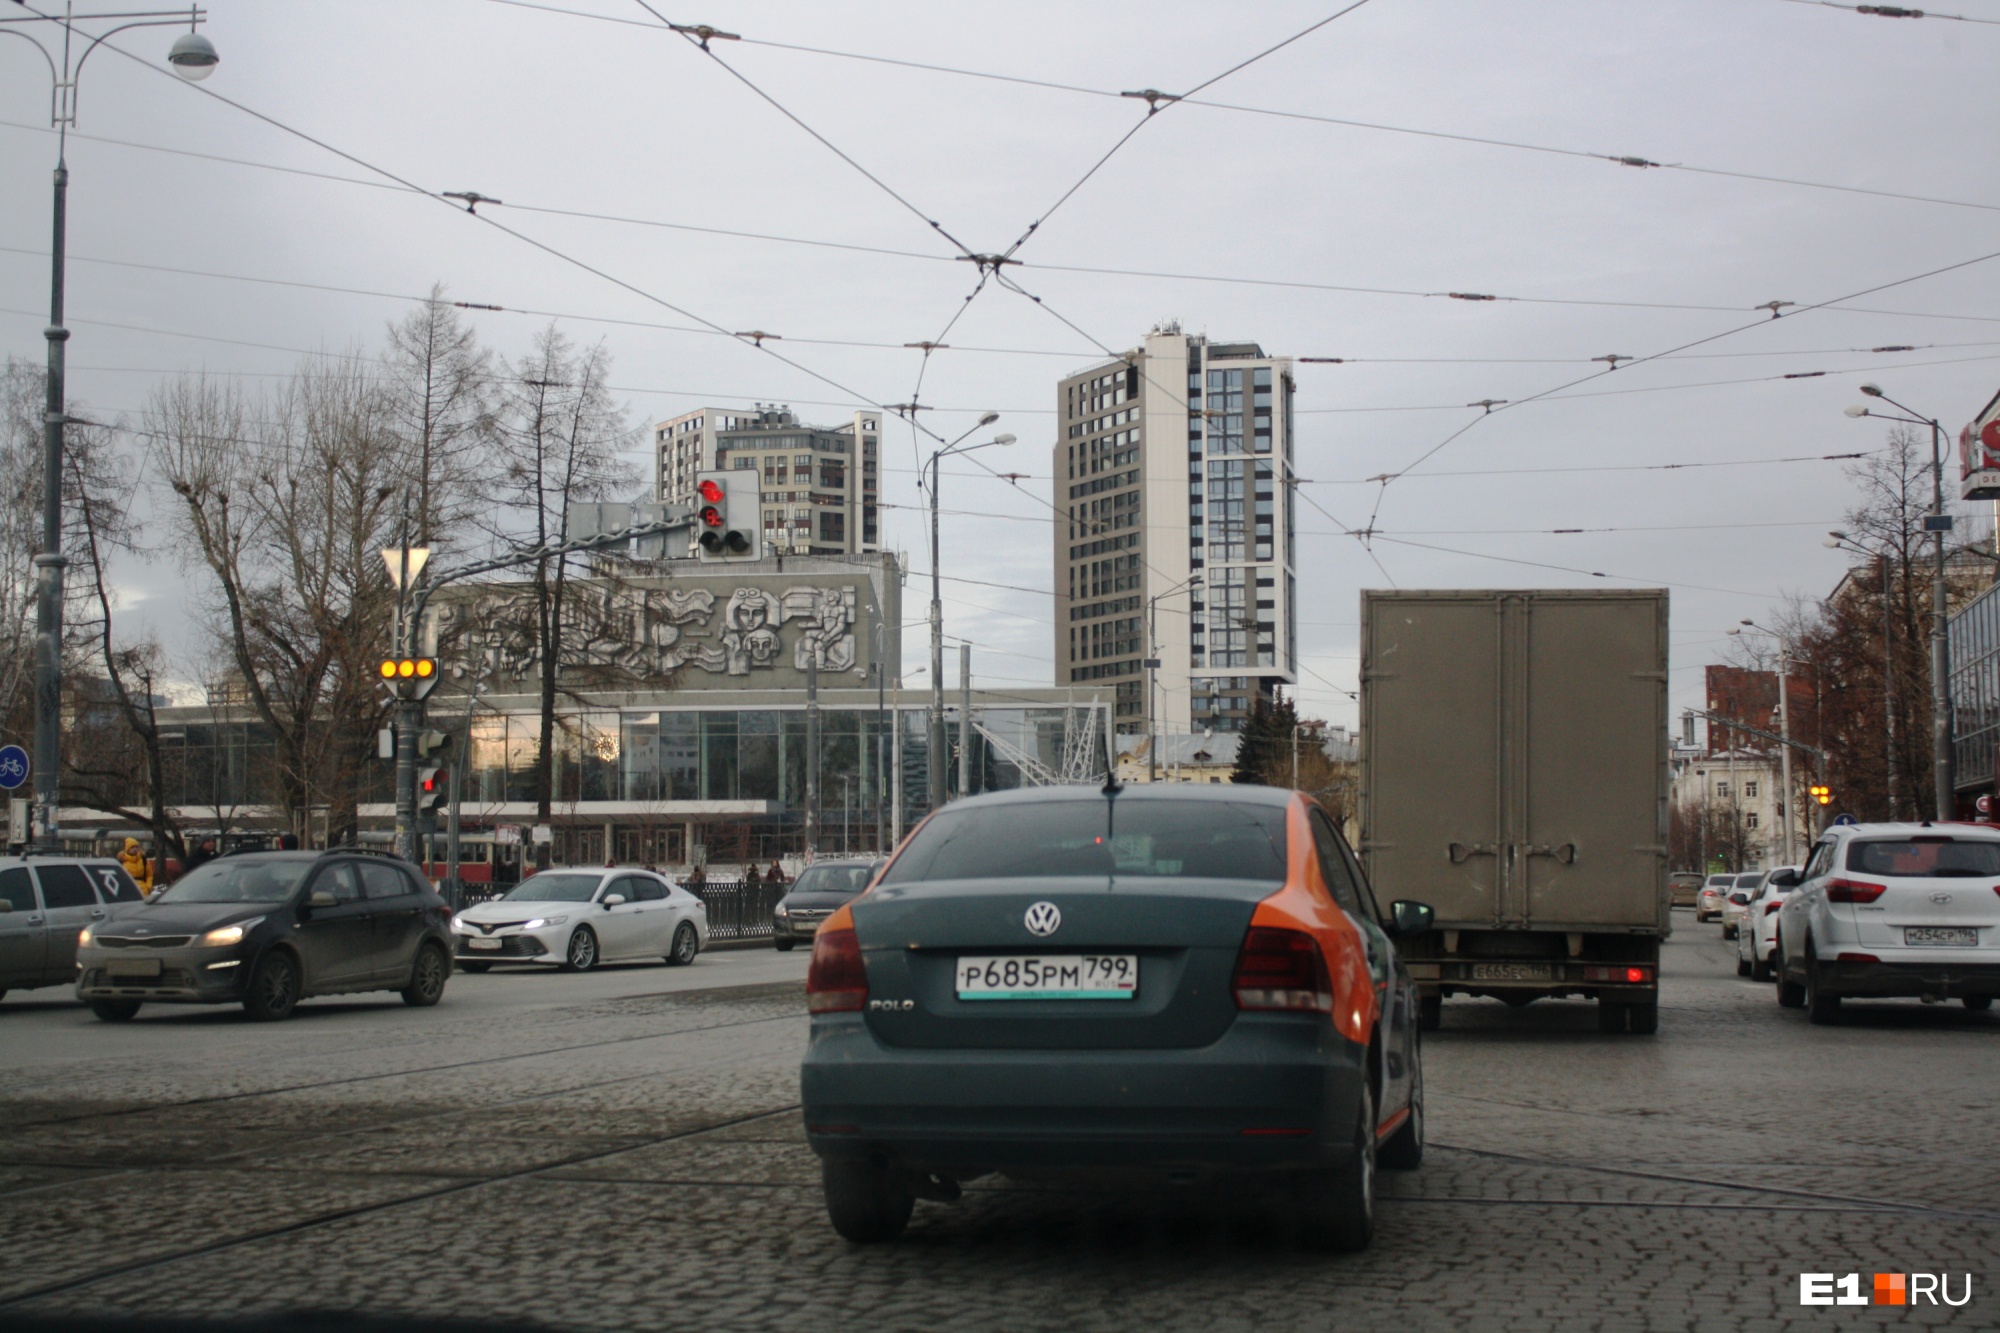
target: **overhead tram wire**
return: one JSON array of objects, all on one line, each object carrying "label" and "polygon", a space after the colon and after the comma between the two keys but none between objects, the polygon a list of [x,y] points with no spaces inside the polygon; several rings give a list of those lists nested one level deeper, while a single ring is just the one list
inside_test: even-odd
[{"label": "overhead tram wire", "polygon": [[[1599,161],[1631,168],[1675,171],[1791,187],[1838,192],[1940,206],[2000,211],[2000,204],[1946,198],[1674,162],[1662,162],[1643,155],[1580,149],[1201,99],[1190,95],[1180,99],[1188,105],[1238,113],[1326,124],[1346,128],[1435,139],[1521,151]],[[1122,98],[1125,94],[1117,90],[885,56],[742,36],[741,44],[1101,98]],[[637,26],[650,26],[631,20],[523,0],[489,0],[498,4],[581,19]],[[1924,16],[1982,23],[2000,22],[1925,12]],[[1790,0],[1794,3],[1818,3],[1822,0]]]},{"label": "overhead tram wire", "polygon": [[[867,402],[879,410],[887,410],[869,396],[766,345],[765,341],[735,334],[723,326],[545,242],[517,230],[469,207],[463,207],[390,171],[201,84],[175,79],[177,85],[212,99],[283,132],[440,203],[549,256],[724,335],[837,390]],[[101,41],[99,45],[152,72],[173,78],[170,73],[108,41]],[[23,3],[23,7],[43,18],[56,19]]]},{"label": "overhead tram wire", "polygon": [[[1395,288],[1299,280],[1020,261],[1009,265],[1031,270],[1168,281],[1198,282],[1427,300],[1450,300],[1598,308],[1737,313],[1745,307],[1693,302],[1658,302],[1605,298],[1530,296],[1499,293]],[[962,263],[961,257],[816,238],[757,232],[617,214],[486,199],[483,205],[517,211],[779,244],[822,248],[933,263]],[[417,186],[359,178],[96,135],[73,133],[72,138],[124,147],[421,196],[430,193]],[[2000,315],[1977,315],[1838,306],[1835,312],[1905,318],[2000,323]],[[0,119],[0,126],[48,135],[46,128]],[[1343,361],[1391,360],[1387,358],[1339,358]],[[958,351],[991,350],[956,347]],[[802,337],[787,341],[813,342]]]},{"label": "overhead tram wire", "polygon": [[1896,18],[1928,18],[2000,26],[2000,19],[1974,17],[1894,6],[1865,5],[1841,3],[1836,0],[1785,0],[1790,3],[1850,11],[1866,15]]}]

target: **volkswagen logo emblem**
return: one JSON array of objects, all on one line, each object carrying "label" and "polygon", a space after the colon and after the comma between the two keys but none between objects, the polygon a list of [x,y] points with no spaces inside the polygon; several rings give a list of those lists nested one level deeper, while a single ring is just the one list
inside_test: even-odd
[{"label": "volkswagen logo emblem", "polygon": [[1942,906],[1949,904],[1953,899],[1952,895],[1947,892],[1937,892],[1929,895],[1929,899],[1933,904]]},{"label": "volkswagen logo emblem", "polygon": [[1055,904],[1045,901],[1041,901],[1029,906],[1024,917],[1024,924],[1031,934],[1044,937],[1054,934],[1061,924],[1061,912]]}]

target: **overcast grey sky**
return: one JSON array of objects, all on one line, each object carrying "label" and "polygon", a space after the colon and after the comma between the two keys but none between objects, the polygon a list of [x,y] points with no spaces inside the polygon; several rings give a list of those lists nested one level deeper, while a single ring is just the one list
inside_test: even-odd
[{"label": "overcast grey sky", "polygon": [[[1042,301],[989,287],[964,313],[922,380],[927,424],[955,437],[990,407],[1021,443],[979,456],[1031,478],[1014,487],[964,463],[943,484],[946,574],[1011,587],[947,584],[947,630],[975,641],[975,679],[998,686],[1050,681],[1048,496],[1055,382],[1164,320],[1282,354],[1351,359],[1300,367],[1299,466],[1312,502],[1300,505],[1302,702],[1351,723],[1360,587],[1671,586],[1675,707],[1699,702],[1700,674],[1739,617],[1764,615],[1786,592],[1825,593],[1843,565],[1820,541],[1853,499],[1840,462],[1746,462],[1878,448],[1884,428],[1842,416],[1864,378],[1957,429],[2000,387],[2000,258],[1773,322],[1753,308],[1772,300],[1811,305],[2000,251],[2000,196],[1989,94],[2000,24],[1885,19],[1785,0],[1375,0],[1213,86],[1152,118],[1024,245],[1008,275]],[[507,307],[470,315],[484,340],[511,357],[554,312],[577,338],[606,338],[635,423],[709,402],[784,400],[809,419],[911,397],[922,355],[902,345],[938,336],[977,278],[926,218],[977,252],[1004,250],[1144,114],[1143,102],[889,63],[918,62],[1103,91],[1189,88],[1340,9],[1340,3],[805,4],[711,0],[661,13],[743,35],[715,54],[884,183],[876,185],[711,58],[625,0],[550,0],[618,23],[484,0],[209,0],[216,92],[425,188],[494,195],[493,218],[618,280],[599,277],[420,195],[294,173],[380,180],[361,167],[109,52],[86,67],[71,166],[71,393],[103,414],[136,411],[159,376],[197,369],[270,381],[307,350],[367,348],[435,280],[458,299]],[[40,58],[0,40],[0,327],[8,353],[42,358],[51,140]],[[158,560],[122,570],[131,617],[186,647],[177,572]],[[1607,353],[1643,357],[1726,332],[1725,337],[1487,417],[1385,490],[1365,478],[1402,471],[1476,416],[1479,399],[1527,399],[1595,371]],[[729,330],[764,329],[810,374],[698,327],[632,288]],[[1328,118],[1655,161],[1661,168],[1299,118]],[[923,573],[920,513],[903,507],[885,525]],[[1926,202],[1713,174],[1731,172],[1952,201]],[[118,44],[158,62],[172,34],[138,31]],[[886,499],[915,507],[914,470],[889,473]],[[915,441],[891,428],[890,468],[914,469]],[[1952,0],[1952,13],[2000,21],[2000,0]],[[167,148],[296,169],[291,173],[162,153]],[[674,227],[558,216],[529,208],[602,213]],[[1347,535],[1376,512],[1373,555]],[[1461,301],[1448,291],[1539,300]]]}]

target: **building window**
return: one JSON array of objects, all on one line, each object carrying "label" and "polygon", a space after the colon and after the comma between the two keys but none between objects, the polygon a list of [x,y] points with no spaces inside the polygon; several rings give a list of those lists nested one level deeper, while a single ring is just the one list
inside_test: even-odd
[{"label": "building window", "polygon": [[1753,830],[1759,828],[1759,815],[1753,811],[1745,815],[1745,828]]},{"label": "building window", "polygon": [[1758,797],[1758,783],[1755,781],[1746,781],[1744,784],[1744,798],[1753,800]]},{"label": "building window", "polygon": [[1730,785],[1727,780],[1715,782],[1715,795],[1719,798],[1728,798],[1730,793]]}]

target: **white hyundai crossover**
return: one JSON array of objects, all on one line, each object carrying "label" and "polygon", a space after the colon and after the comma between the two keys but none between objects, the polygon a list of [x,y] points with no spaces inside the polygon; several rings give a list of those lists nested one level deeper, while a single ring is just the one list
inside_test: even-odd
[{"label": "white hyundai crossover", "polygon": [[642,868],[552,868],[538,872],[497,899],[465,909],[454,918],[452,928],[457,967],[478,973],[501,961],[555,965],[570,971],[586,971],[604,962],[660,958],[673,965],[689,964],[709,939],[706,907],[699,897]]},{"label": "white hyundai crossover", "polygon": [[1776,867],[1762,877],[1762,882],[1752,893],[1736,936],[1738,951],[1737,975],[1763,982],[1772,980],[1772,963],[1776,945],[1777,915],[1785,899],[1797,885],[1800,866]]},{"label": "white hyundai crossover", "polygon": [[1986,1010],[2000,991],[2000,827],[1925,823],[1862,824],[1830,828],[1816,843],[1797,888],[1789,894],[1778,913],[1776,988],[1780,1005],[1807,1008],[1813,1023],[1837,1022],[1842,998],[1919,997],[1930,1003],[1958,997],[1968,1009]]}]

